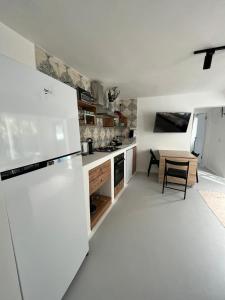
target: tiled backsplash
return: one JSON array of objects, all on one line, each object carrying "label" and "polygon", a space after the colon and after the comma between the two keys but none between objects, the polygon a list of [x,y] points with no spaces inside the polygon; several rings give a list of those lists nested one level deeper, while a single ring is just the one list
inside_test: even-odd
[{"label": "tiled backsplash", "polygon": [[90,137],[93,139],[94,143],[94,147],[98,147],[108,145],[113,138],[114,137],[119,135],[120,137],[122,133],[121,128],[117,129],[118,128],[103,127],[103,122],[102,118],[97,118],[96,126],[81,126],[80,129],[81,139],[84,140],[85,140]]},{"label": "tiled backsplash", "polygon": [[[107,145],[111,141],[113,137],[118,136],[123,136],[127,137],[128,135],[129,128],[136,128],[137,120],[137,99],[128,99],[124,100],[120,99],[115,102],[114,106],[116,110],[121,110],[124,115],[128,118],[128,128],[125,129],[121,128],[104,128],[103,123],[101,118],[97,118],[97,122],[96,126],[81,126],[80,129],[81,140],[85,140],[90,137],[94,140],[94,147]],[[90,90],[90,79],[80,73],[71,67],[67,66],[63,61],[51,55],[44,50],[36,46],[35,48],[36,62],[36,66],[38,70],[69,85],[74,88],[78,87],[78,86],[87,90]]]},{"label": "tiled backsplash", "polygon": [[128,119],[128,127],[131,128],[136,128],[137,124],[137,99],[117,99],[115,103],[114,109],[117,110],[121,111]]}]

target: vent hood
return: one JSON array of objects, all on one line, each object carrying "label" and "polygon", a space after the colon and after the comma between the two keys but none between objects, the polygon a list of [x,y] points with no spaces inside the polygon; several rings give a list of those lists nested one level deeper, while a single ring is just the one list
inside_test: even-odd
[{"label": "vent hood", "polygon": [[103,86],[100,81],[97,81],[95,80],[91,82],[91,93],[93,97],[94,98],[97,105],[101,106],[105,106],[104,99],[104,91]]},{"label": "vent hood", "polygon": [[103,86],[100,81],[95,80],[91,82],[91,91],[92,95],[95,100],[96,106],[96,113],[98,117],[117,117],[116,113],[115,115],[113,107],[114,108],[109,101],[106,94],[105,96]]}]

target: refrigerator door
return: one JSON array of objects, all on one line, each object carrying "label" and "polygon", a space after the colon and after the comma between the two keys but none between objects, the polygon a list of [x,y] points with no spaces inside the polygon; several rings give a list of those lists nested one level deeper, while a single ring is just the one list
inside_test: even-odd
[{"label": "refrigerator door", "polygon": [[64,159],[59,162],[45,168],[0,182],[2,194],[6,200],[7,209],[18,269],[22,290],[24,300],[60,300],[64,294],[79,268],[88,251],[88,239],[86,223],[83,185],[81,163],[81,157],[79,156],[70,159]]},{"label": "refrigerator door", "polygon": [[80,139],[76,90],[40,72],[0,55],[0,135],[0,172],[56,157],[75,152],[80,151]]},{"label": "refrigerator door", "polygon": [[0,194],[0,299],[9,300],[22,300],[20,290],[18,278],[17,273],[16,264],[13,249],[10,232],[8,221],[7,212],[5,206],[5,202],[1,192]]}]

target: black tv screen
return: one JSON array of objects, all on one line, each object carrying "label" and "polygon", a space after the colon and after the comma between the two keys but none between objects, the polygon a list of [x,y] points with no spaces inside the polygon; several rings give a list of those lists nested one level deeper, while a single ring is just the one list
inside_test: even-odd
[{"label": "black tv screen", "polygon": [[160,112],[156,113],[156,116],[154,128],[154,132],[186,132],[189,122],[191,114],[192,113],[183,112],[185,113],[179,113]]}]

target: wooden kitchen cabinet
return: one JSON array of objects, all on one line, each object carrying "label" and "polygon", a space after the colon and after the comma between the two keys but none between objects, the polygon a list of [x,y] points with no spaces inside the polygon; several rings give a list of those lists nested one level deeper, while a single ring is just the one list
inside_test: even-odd
[{"label": "wooden kitchen cabinet", "polygon": [[104,163],[89,171],[89,193],[90,195],[97,191],[102,185],[110,179],[111,175],[111,164],[110,160],[109,160]]},{"label": "wooden kitchen cabinet", "polygon": [[114,118],[112,117],[107,117],[103,118],[103,127],[114,127]]},{"label": "wooden kitchen cabinet", "polygon": [[133,147],[133,160],[132,169],[132,173],[133,175],[136,171],[136,166],[137,152],[137,147],[135,147],[137,146]]}]

